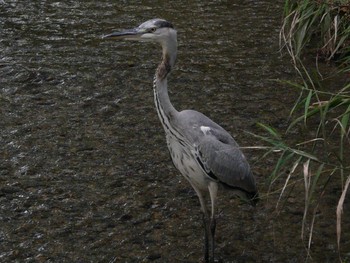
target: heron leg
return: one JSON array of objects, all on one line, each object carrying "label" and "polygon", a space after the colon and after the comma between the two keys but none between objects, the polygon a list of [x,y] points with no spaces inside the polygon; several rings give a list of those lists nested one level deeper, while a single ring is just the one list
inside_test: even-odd
[{"label": "heron leg", "polygon": [[211,262],[214,262],[215,241],[216,219],[215,217],[216,209],[216,201],[218,189],[218,184],[215,182],[211,182],[208,187],[210,195],[211,202],[211,206],[210,225],[209,224],[210,232],[210,248],[211,246],[210,254]]},{"label": "heron leg", "polygon": [[204,257],[205,263],[209,263],[209,235],[208,222],[208,218],[206,214],[207,213],[203,213],[203,223],[205,232],[204,241]]},{"label": "heron leg", "polygon": [[193,187],[196,192],[200,202],[202,214],[204,230],[205,230],[204,237],[204,259],[205,263],[209,263],[209,241],[210,231],[209,226],[210,228],[209,221],[209,216],[205,200],[202,194],[199,190],[194,187]]},{"label": "heron leg", "polygon": [[211,249],[210,252],[211,262],[214,262],[214,258],[215,244],[215,236],[216,222],[215,217],[211,217],[210,221],[210,225],[211,239],[210,238],[211,243],[210,245]]}]

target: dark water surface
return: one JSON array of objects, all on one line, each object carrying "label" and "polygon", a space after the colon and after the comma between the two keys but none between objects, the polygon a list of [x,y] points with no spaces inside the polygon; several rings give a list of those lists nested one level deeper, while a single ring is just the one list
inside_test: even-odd
[{"label": "dark water surface", "polygon": [[[159,1],[6,1],[0,1],[0,201],[0,262],[200,262],[202,255],[202,226],[198,200],[193,190],[173,167],[166,147],[164,135],[153,105],[152,81],[155,68],[160,56],[160,46],[142,43],[126,43],[101,40],[101,36],[117,29],[133,27],[150,18],[161,17],[172,21],[178,30],[179,44],[178,62],[169,80],[171,97],[176,109],[192,108],[203,112],[231,132],[242,146],[257,146],[259,142],[245,131],[258,133],[255,123],[261,122],[282,128],[286,126],[288,113],[298,93],[272,80],[295,78],[289,59],[279,55],[278,37],[283,1],[174,1],[170,3]],[[274,209],[279,193],[262,200],[255,209],[242,204],[227,193],[220,193],[217,238],[217,258],[223,262],[300,262],[306,259],[305,243],[300,239],[304,200],[302,181],[277,214]],[[335,236],[335,206],[341,190],[334,187],[334,195],[328,198],[320,205],[311,254],[313,262],[333,262],[338,260]],[[263,196],[268,190],[267,179],[274,165],[274,160],[259,160],[263,152],[257,150],[246,150]],[[349,255],[349,213],[344,212],[343,256]],[[277,189],[284,185],[282,179]]]}]

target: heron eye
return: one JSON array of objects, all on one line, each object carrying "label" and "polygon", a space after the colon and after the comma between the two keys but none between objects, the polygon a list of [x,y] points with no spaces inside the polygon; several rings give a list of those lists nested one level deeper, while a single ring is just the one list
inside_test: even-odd
[{"label": "heron eye", "polygon": [[154,33],[157,29],[158,28],[154,27],[149,30],[150,33]]}]

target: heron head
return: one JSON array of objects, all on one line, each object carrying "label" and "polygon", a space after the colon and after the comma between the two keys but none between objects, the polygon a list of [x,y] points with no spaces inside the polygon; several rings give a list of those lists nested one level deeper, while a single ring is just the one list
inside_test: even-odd
[{"label": "heron head", "polygon": [[172,24],[164,19],[152,19],[143,23],[137,27],[132,29],[126,30],[120,32],[116,32],[103,36],[104,39],[116,39],[135,40],[151,42],[156,42],[161,44],[163,52],[163,59],[166,59],[167,63],[171,68],[175,63],[177,52],[177,33]]},{"label": "heron head", "polygon": [[169,41],[176,42],[176,31],[171,23],[165,20],[161,19],[152,19],[143,23],[137,27],[132,29],[125,30],[120,32],[116,32],[103,36],[103,38],[115,39],[136,40],[143,41],[158,42],[162,44],[162,45],[171,42]]}]

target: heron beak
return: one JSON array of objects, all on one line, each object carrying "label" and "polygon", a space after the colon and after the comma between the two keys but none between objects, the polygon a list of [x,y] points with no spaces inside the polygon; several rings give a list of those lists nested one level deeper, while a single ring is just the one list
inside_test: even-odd
[{"label": "heron beak", "polygon": [[143,32],[136,28],[136,29],[125,30],[125,31],[120,32],[116,32],[109,34],[103,36],[102,38],[104,39],[108,38],[109,39],[121,39],[132,40],[136,40],[140,39],[141,35],[145,32]]}]

